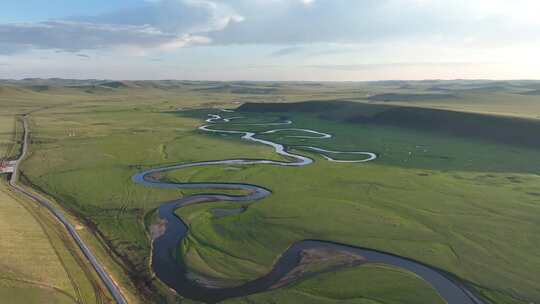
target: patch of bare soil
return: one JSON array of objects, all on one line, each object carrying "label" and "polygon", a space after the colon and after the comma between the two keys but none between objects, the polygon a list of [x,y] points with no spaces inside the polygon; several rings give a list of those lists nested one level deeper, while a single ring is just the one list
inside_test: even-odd
[{"label": "patch of bare soil", "polygon": [[340,269],[360,265],[366,262],[365,258],[359,255],[352,253],[338,250],[331,248],[316,248],[314,249],[307,249],[302,251],[299,264],[278,282],[271,287],[271,289],[279,288],[288,285],[301,279],[304,279],[322,273],[340,270]]},{"label": "patch of bare soil", "polygon": [[167,221],[163,219],[159,219],[157,222],[157,223],[150,225],[149,229],[152,240],[154,240],[158,238],[164,234],[166,230],[167,222]]},{"label": "patch of bare soil", "polygon": [[147,179],[151,181],[158,181],[163,178],[163,174],[160,172],[157,172],[150,174],[146,176],[146,180]]}]

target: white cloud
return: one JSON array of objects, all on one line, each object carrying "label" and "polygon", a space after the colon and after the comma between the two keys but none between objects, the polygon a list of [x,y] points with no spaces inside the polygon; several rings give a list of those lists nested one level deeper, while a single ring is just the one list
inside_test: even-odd
[{"label": "white cloud", "polygon": [[540,39],[540,19],[535,15],[540,9],[540,0],[455,0],[451,1],[435,0],[380,0],[376,1],[336,0],[152,0],[139,7],[129,8],[97,16],[88,16],[26,24],[0,24],[0,41],[4,53],[23,48],[55,48],[70,51],[75,50],[123,47],[168,49],[201,43],[226,44],[277,44],[281,45],[324,42],[329,43],[368,43],[393,40],[429,40],[439,43],[456,43],[466,45],[502,45],[519,41]]},{"label": "white cloud", "polygon": [[[77,75],[83,65],[89,71],[86,75],[96,77],[107,70],[116,78],[136,77],[146,78],[147,74],[135,74],[148,68],[144,58],[125,56],[129,54],[160,56],[160,64],[152,60],[153,76],[165,77],[169,74],[159,74],[159,71],[171,73],[170,78],[255,79],[272,75],[274,79],[307,79],[311,77],[324,77],[329,80],[391,77],[389,78],[437,77],[438,73],[459,77],[477,76],[502,77],[504,71],[506,77],[538,77],[540,42],[540,19],[536,16],[540,8],[540,1],[533,0],[244,0],[148,0],[139,7],[134,7],[95,16],[83,16],[34,23],[0,24],[0,60],[10,64],[9,71],[37,71],[37,66],[53,75],[64,68]],[[37,59],[49,50],[90,53],[91,59],[63,53],[51,57],[51,61]],[[247,66],[258,66],[261,70],[245,68],[246,74],[234,74],[233,67],[238,71]],[[265,74],[276,72],[262,66],[281,66],[281,74]],[[75,61],[64,64],[63,57],[73,57]],[[405,68],[411,72],[405,75],[394,72]],[[448,64],[436,65],[443,61],[454,64],[455,70]],[[30,53],[12,54],[28,49]],[[173,74],[183,69],[186,74]],[[323,74],[318,67],[326,66]],[[100,56],[109,58],[100,62]]]},{"label": "white cloud", "polygon": [[97,16],[83,16],[64,19],[32,23],[0,24],[0,45],[4,53],[32,49],[54,49],[66,51],[73,51],[97,49],[112,49],[117,48],[137,50],[157,49],[164,50],[169,50],[196,44],[207,44],[212,40],[205,35],[210,32],[223,30],[231,24],[242,22],[243,18],[227,5],[222,3],[205,0],[161,0],[148,2],[140,7],[125,9]]},{"label": "white cloud", "polygon": [[308,6],[313,4],[315,1],[316,0],[300,0],[301,3]]},{"label": "white cloud", "polygon": [[218,44],[250,43],[263,44],[292,44],[325,42],[348,43],[359,43],[405,39],[410,40],[422,39],[448,43],[462,43],[466,37],[478,44],[483,44],[487,46],[502,45],[520,40],[526,41],[540,38],[540,19],[536,15],[540,8],[540,0],[517,0],[513,1],[499,0],[371,0],[367,1],[345,0],[319,0],[315,1],[293,0],[221,0],[221,3],[228,3],[237,9],[240,14],[246,17],[245,22],[233,24],[222,31],[210,33],[210,37]]}]

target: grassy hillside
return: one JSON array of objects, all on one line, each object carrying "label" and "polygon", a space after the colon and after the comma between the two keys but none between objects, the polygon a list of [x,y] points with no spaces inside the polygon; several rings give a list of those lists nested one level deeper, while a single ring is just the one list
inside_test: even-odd
[{"label": "grassy hillside", "polygon": [[[317,238],[370,247],[408,256],[451,272],[468,282],[495,303],[524,303],[540,301],[540,291],[536,283],[540,270],[537,248],[539,232],[540,162],[537,138],[538,97],[520,94],[535,89],[535,82],[396,82],[332,84],[298,83],[130,82],[104,87],[101,81],[59,83],[33,80],[31,85],[47,85],[50,89],[37,92],[26,84],[4,84],[0,96],[1,109],[10,108],[8,115],[31,110],[32,152],[22,169],[28,184],[55,197],[66,209],[83,220],[108,245],[148,302],[173,302],[173,296],[151,277],[148,266],[150,246],[145,226],[151,212],[161,203],[193,192],[149,189],[132,184],[131,175],[144,169],[176,163],[231,158],[277,158],[269,148],[240,141],[236,136],[210,135],[195,130],[209,114],[221,107],[233,108],[244,102],[265,102],[242,107],[246,121],[270,121],[286,117],[295,120],[293,127],[308,128],[335,134],[329,141],[291,139],[280,133],[267,136],[317,159],[314,165],[302,168],[279,168],[270,166],[201,168],[172,172],[162,178],[180,181],[222,181],[255,183],[272,189],[275,194],[266,200],[247,206],[245,213],[214,211],[234,207],[220,203],[190,207],[179,212],[191,225],[191,233],[185,245],[192,251],[183,258],[192,271],[239,283],[268,272],[276,257],[292,242],[306,238]],[[316,277],[286,289],[237,300],[248,302],[310,302],[332,303],[344,298],[352,303],[366,303],[365,298],[388,304],[424,284],[408,274],[377,268],[359,269]],[[376,152],[380,159],[370,164],[340,164],[327,162],[317,155],[293,146],[310,144],[333,150],[358,150]],[[369,101],[368,97],[378,94],[449,94],[459,96],[450,100],[419,100]],[[380,283],[360,288],[345,283],[367,278]],[[383,299],[384,281],[395,287],[396,281],[405,282]],[[428,289],[414,303],[430,302],[435,297]],[[333,282],[343,282],[343,294],[331,294]],[[478,115],[468,112],[499,113],[506,117]],[[333,100],[324,102],[288,104],[306,100]]]},{"label": "grassy hillside", "polygon": [[292,103],[275,105],[267,104],[248,103],[241,106],[238,111],[261,113],[278,112],[317,113],[319,118],[348,123],[356,123],[366,126],[388,126],[413,130],[430,132],[497,143],[523,146],[533,148],[540,148],[540,140],[537,136],[540,132],[540,120],[532,119],[459,112],[453,111],[424,108],[375,105],[351,102],[333,101],[334,102],[322,101],[318,102]]},{"label": "grassy hillside", "polygon": [[0,113],[0,159],[10,159],[14,157],[18,154],[20,146],[19,141],[21,136],[22,127],[20,123],[13,114],[7,114],[1,115]]},{"label": "grassy hillside", "polygon": [[[169,173],[166,178],[183,182],[224,180],[259,184],[274,190],[273,196],[251,206],[241,215],[226,217],[215,216],[210,210],[217,208],[227,208],[226,204],[190,207],[179,211],[180,215],[189,221],[191,229],[189,241],[183,245],[198,254],[187,254],[185,261],[198,273],[244,281],[265,273],[275,258],[292,242],[302,239],[318,238],[369,247],[405,255],[452,272],[471,282],[496,303],[519,303],[518,298],[536,300],[540,295],[534,279],[540,272],[540,260],[536,259],[535,244],[539,227],[535,223],[540,211],[537,204],[540,191],[538,174],[540,157],[536,150],[513,145],[495,144],[428,131],[408,130],[375,125],[368,127],[318,119],[318,112],[309,115],[284,112],[272,114],[276,117],[285,115],[295,121],[294,127],[310,128],[335,134],[333,141],[307,140],[299,143],[346,151],[374,151],[381,157],[373,164],[359,165],[329,163],[318,157],[316,163],[305,168],[253,167],[196,168]],[[272,139],[294,146],[299,141],[272,135]],[[268,120],[268,104],[263,114],[243,113],[252,116],[263,115]],[[528,260],[527,266],[513,261]]]},{"label": "grassy hillside", "polygon": [[0,104],[9,105],[11,110],[15,107],[24,108],[47,106],[64,103],[95,102],[137,102],[167,103],[181,107],[198,106],[212,107],[221,104],[229,104],[238,105],[244,102],[289,102],[311,100],[335,100],[390,104],[461,111],[533,118],[540,118],[540,98],[535,92],[540,90],[540,81],[399,81],[331,83],[296,82],[204,82],[167,80],[161,81],[119,81],[97,80],[35,79],[28,79],[21,81],[0,81]]},{"label": "grassy hillside", "polygon": [[92,274],[86,270],[87,265],[82,262],[74,249],[67,236],[58,226],[54,219],[50,218],[46,212],[8,190],[6,182],[3,178],[0,184],[0,232],[2,236],[0,244],[0,297],[7,303],[78,303],[82,301],[86,303],[107,300],[106,296],[93,281]]},{"label": "grassy hillside", "polygon": [[[28,184],[51,195],[73,214],[77,215],[92,229],[101,236],[114,251],[114,255],[120,259],[125,270],[143,291],[154,288],[148,266],[150,246],[144,226],[145,215],[163,202],[180,197],[182,192],[146,189],[132,183],[131,176],[142,169],[180,161],[194,161],[200,158],[211,159],[218,157],[250,157],[251,145],[239,145],[221,140],[198,136],[193,130],[199,124],[198,120],[190,119],[180,120],[173,115],[160,113],[151,108],[135,109],[130,105],[117,105],[117,107],[106,106],[88,111],[82,106],[78,107],[56,108],[33,114],[31,121],[32,139],[29,158],[23,163],[22,172]],[[261,147],[254,152],[272,157],[271,152]],[[209,146],[220,147],[219,151],[205,149]]]},{"label": "grassy hillside", "polygon": [[224,304],[272,303],[327,304],[337,303],[358,304],[440,304],[445,303],[429,286],[411,274],[389,267],[374,265],[370,265],[334,273],[324,274],[305,281],[291,288],[265,293],[244,298],[225,301]]}]

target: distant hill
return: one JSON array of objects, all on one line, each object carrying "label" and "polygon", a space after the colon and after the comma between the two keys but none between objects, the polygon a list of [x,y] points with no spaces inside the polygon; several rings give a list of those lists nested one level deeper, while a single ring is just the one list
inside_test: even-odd
[{"label": "distant hill", "polygon": [[452,92],[452,90],[451,89],[438,86],[433,86],[426,89],[426,91],[445,92]]},{"label": "distant hill", "polygon": [[479,93],[489,93],[506,91],[512,88],[499,85],[491,85],[489,86],[484,86],[471,88],[459,90],[460,92]]},{"label": "distant hill", "polygon": [[521,95],[536,96],[540,96],[540,88],[539,90],[535,90],[526,92],[520,93]]},{"label": "distant hill", "polygon": [[316,114],[320,118],[358,124],[371,124],[389,126],[429,132],[437,132],[449,135],[490,141],[505,144],[522,146],[532,148],[540,148],[540,120],[509,117],[425,108],[373,104],[345,101],[313,101],[311,102],[289,103],[272,104],[268,103],[247,103],[241,106],[237,111],[254,112],[274,112],[278,113],[299,112]]},{"label": "distant hill", "polygon": [[416,101],[435,100],[450,99],[454,99],[458,97],[452,94],[411,94],[389,93],[379,94],[368,97],[369,100],[374,101]]},{"label": "distant hill", "polygon": [[104,82],[99,84],[99,86],[103,87],[114,88],[116,89],[121,88],[126,88],[136,86],[134,85],[126,83],[128,82],[120,81],[111,81],[107,82]]},{"label": "distant hill", "polygon": [[220,84],[220,85],[202,88],[197,88],[193,91],[206,92],[219,93],[242,94],[260,94],[264,95],[273,93],[277,91],[277,88],[273,87],[268,87],[248,86],[244,85],[242,86],[230,84]]},{"label": "distant hill", "polygon": [[27,87],[31,90],[37,92],[42,92],[49,91],[51,88],[51,86],[47,85],[34,85]]}]

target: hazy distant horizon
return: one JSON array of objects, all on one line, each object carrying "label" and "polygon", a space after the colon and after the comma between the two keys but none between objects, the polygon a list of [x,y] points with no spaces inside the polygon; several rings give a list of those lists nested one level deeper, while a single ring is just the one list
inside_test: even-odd
[{"label": "hazy distant horizon", "polygon": [[322,81],[314,80],[256,80],[240,79],[224,80],[202,79],[143,79],[99,78],[73,78],[51,77],[44,78],[40,77],[24,77],[22,78],[0,78],[0,82],[8,82],[10,81],[19,82],[35,80],[51,81],[58,80],[63,80],[67,81],[71,80],[76,81],[101,81],[136,82],[167,81],[190,82],[241,82],[274,83],[344,83],[363,83],[392,82],[457,82],[461,81],[480,82],[540,82],[540,79],[483,79],[479,78],[461,79],[458,78],[454,79],[393,79],[367,80],[320,80]]}]

